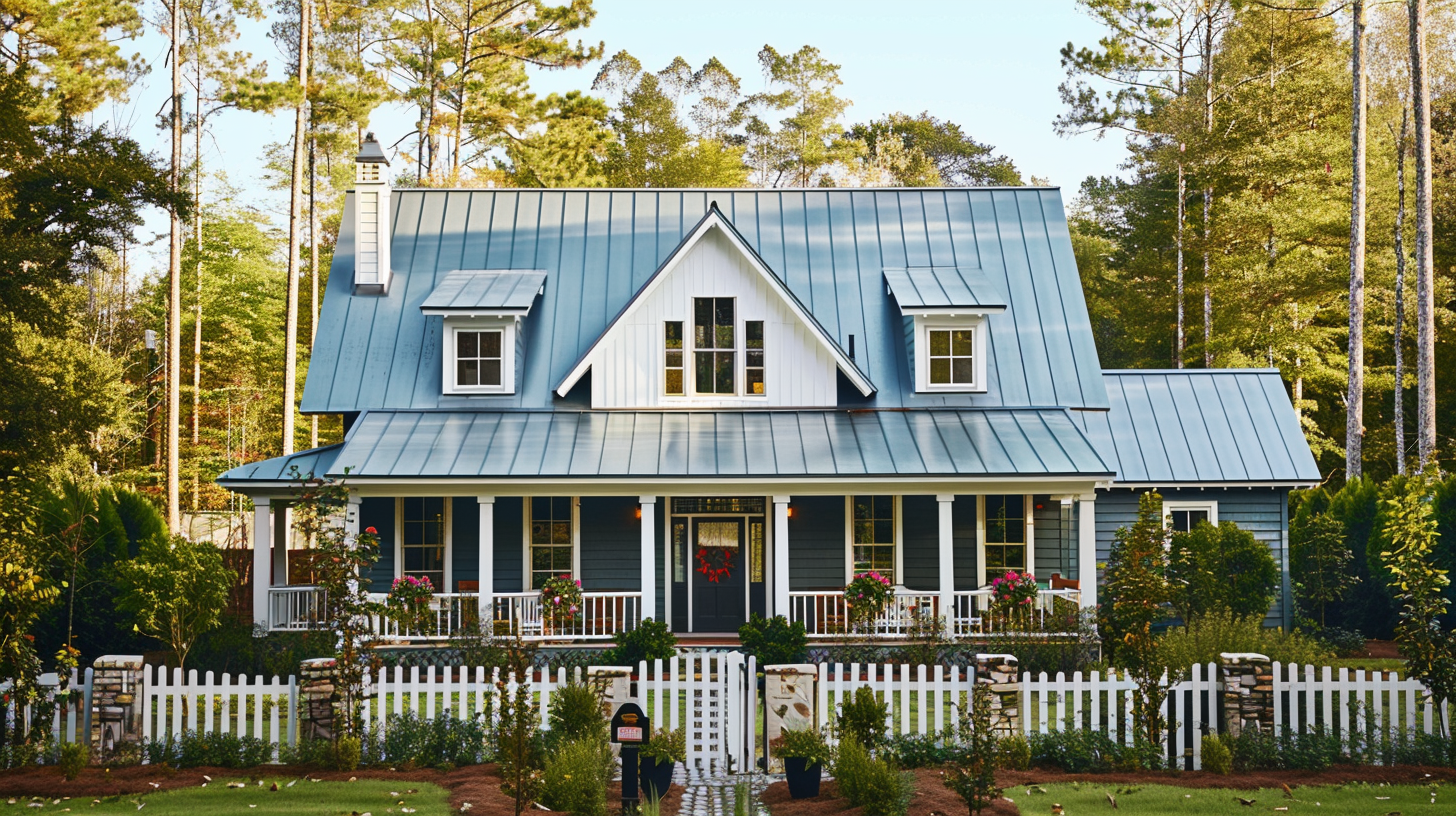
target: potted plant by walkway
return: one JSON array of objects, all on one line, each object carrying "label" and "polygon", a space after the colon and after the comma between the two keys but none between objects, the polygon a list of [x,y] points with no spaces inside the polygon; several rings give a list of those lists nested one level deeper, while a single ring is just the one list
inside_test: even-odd
[{"label": "potted plant by walkway", "polygon": [[816,797],[819,793],[823,767],[832,761],[832,751],[820,731],[813,729],[784,729],[778,741],[778,755],[783,759],[790,796],[796,799]]},{"label": "potted plant by walkway", "polygon": [[644,794],[650,800],[660,799],[668,793],[675,764],[686,760],[685,730],[655,729],[650,741],[639,749],[639,773]]}]

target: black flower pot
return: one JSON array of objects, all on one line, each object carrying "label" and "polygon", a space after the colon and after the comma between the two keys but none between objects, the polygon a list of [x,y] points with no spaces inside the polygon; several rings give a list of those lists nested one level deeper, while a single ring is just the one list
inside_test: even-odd
[{"label": "black flower pot", "polygon": [[639,775],[643,792],[648,799],[659,799],[666,795],[671,785],[672,774],[676,763],[669,761],[659,763],[656,758],[647,757],[639,759]]},{"label": "black flower pot", "polygon": [[789,757],[784,759],[786,779],[791,797],[795,799],[800,799],[816,797],[820,791],[822,771],[822,763],[816,763],[806,766],[806,759],[801,757]]}]

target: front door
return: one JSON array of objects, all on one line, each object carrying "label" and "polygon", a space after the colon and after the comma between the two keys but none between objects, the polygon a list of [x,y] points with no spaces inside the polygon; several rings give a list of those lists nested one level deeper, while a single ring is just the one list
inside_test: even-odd
[{"label": "front door", "polygon": [[749,564],[745,564],[745,523],[743,518],[698,518],[692,520],[692,535],[687,565],[691,571],[691,591],[692,631],[699,633],[735,633],[746,620],[746,577]]}]

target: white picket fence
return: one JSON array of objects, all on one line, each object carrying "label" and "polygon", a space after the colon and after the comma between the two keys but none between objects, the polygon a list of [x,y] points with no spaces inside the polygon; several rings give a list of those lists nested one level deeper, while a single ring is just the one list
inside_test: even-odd
[{"label": "white picket fence", "polygon": [[144,741],[159,741],[178,737],[185,732],[208,734],[218,733],[266,740],[275,746],[295,744],[298,732],[297,681],[293,675],[287,678],[223,674],[218,677],[209,670],[200,679],[196,669],[187,671],[185,678],[181,669],[162,666],[144,666],[141,694],[141,735]]},{"label": "white picket fence", "polygon": [[[38,677],[39,696],[43,702],[52,703],[49,727],[52,742],[56,744],[76,742],[91,731],[91,709],[93,669],[88,668],[83,671],[71,670],[66,695],[60,697],[60,679],[57,673],[44,673]],[[0,694],[6,702],[0,705],[0,741],[14,742],[17,730],[23,735],[31,733],[40,723],[36,722],[38,705],[17,706],[8,704],[13,684],[9,679],[0,683]]]},{"label": "white picket fence", "polygon": [[836,720],[845,702],[861,687],[869,688],[887,707],[885,727],[887,734],[936,735],[957,724],[969,701],[975,675],[971,668],[898,664],[818,664],[816,726],[831,726]]}]

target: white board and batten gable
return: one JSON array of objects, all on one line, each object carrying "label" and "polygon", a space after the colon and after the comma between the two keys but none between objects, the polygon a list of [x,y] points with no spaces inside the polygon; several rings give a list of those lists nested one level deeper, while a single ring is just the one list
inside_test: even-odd
[{"label": "white board and batten gable", "polygon": [[[851,383],[867,396],[874,387],[803,306],[748,247],[714,207],[651,278],[561,382],[556,392],[564,397],[590,369],[593,409],[820,408],[837,406],[837,372],[842,370]],[[732,394],[694,393],[694,304],[696,298],[732,298],[734,302],[735,386]],[[763,322],[763,394],[755,394],[747,387],[745,326],[750,320]],[[667,323],[681,322],[683,329],[683,394],[667,393]]]}]

